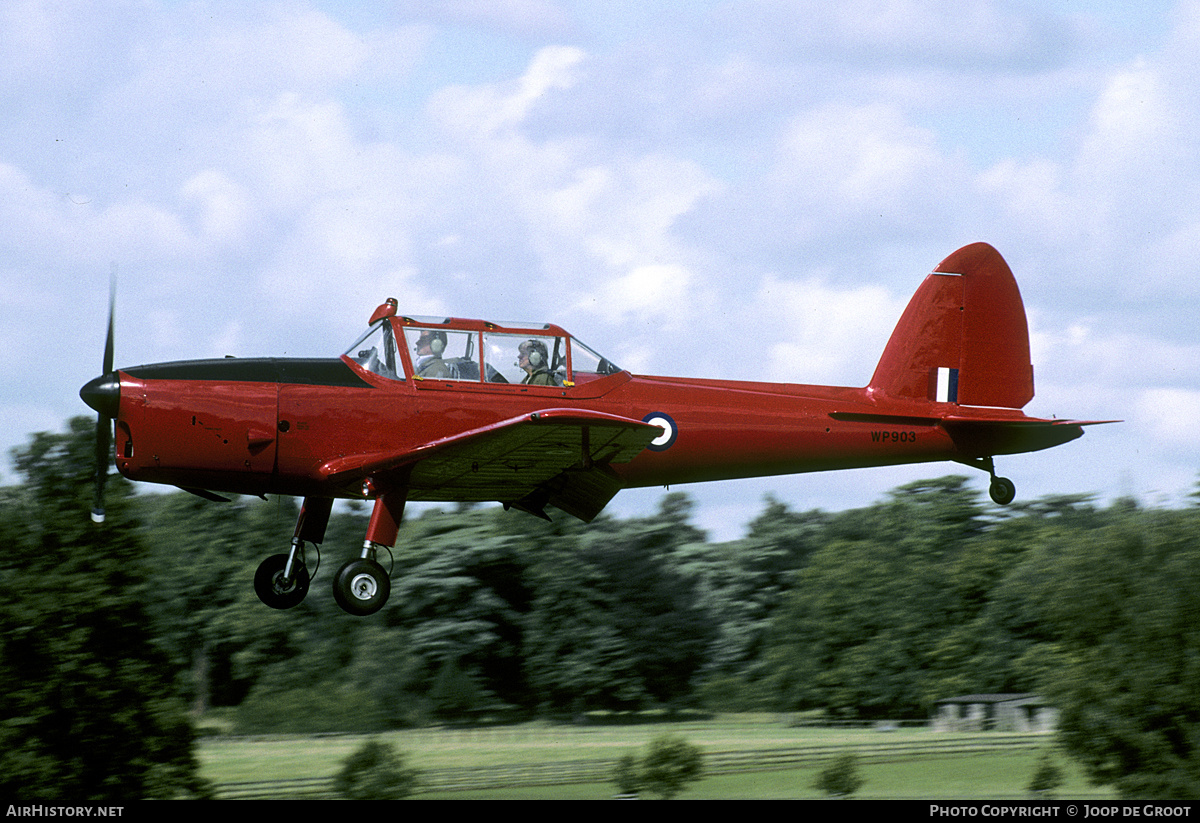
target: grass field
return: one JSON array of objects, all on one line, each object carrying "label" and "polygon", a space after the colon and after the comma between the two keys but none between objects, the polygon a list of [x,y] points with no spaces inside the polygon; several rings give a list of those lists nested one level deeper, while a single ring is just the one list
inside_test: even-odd
[{"label": "grass field", "polygon": [[[1028,796],[1026,790],[1041,750],[971,753],[948,756],[909,756],[894,762],[877,762],[866,755],[883,744],[943,742],[954,737],[922,730],[895,731],[804,729],[789,728],[766,716],[734,716],[700,723],[597,727],[537,723],[497,728],[405,730],[378,736],[405,753],[410,764],[423,771],[589,761],[611,762],[626,753],[643,748],[654,736],[667,732],[678,734],[706,752],[753,752],[827,746],[852,748],[864,755],[861,770],[866,782],[857,797],[894,799],[1020,799]],[[333,776],[344,759],[363,743],[362,736],[322,737],[209,738],[199,747],[204,777],[218,785]],[[820,797],[811,787],[820,765],[778,770],[712,775],[693,785],[683,796],[694,799],[796,799]],[[604,799],[613,796],[614,784],[606,781],[582,784],[469,791],[425,791],[418,796],[429,799]],[[1061,755],[1056,760],[1068,780],[1058,793],[1058,797],[1108,799],[1113,794],[1088,785],[1074,764]]]},{"label": "grass field", "polygon": [[[892,763],[864,764],[861,771],[867,781],[855,797],[860,799],[1003,800],[1026,799],[1030,796],[1025,789],[1036,765],[1036,754],[1024,755],[983,755]],[[684,792],[680,799],[820,799],[822,795],[811,787],[818,769],[805,769],[712,776],[704,779]],[[611,799],[614,791],[611,783],[542,788],[509,789],[480,792],[449,792],[420,795],[424,799]],[[1113,800],[1113,793],[1088,785],[1076,769],[1064,768],[1069,774],[1068,783],[1055,795],[1059,798]]]}]

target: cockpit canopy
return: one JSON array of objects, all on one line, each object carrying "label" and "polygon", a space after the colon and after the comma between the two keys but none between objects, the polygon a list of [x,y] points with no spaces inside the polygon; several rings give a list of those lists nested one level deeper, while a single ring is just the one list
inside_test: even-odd
[{"label": "cockpit canopy", "polygon": [[369,328],[345,354],[368,371],[390,379],[479,382],[549,386],[571,386],[619,372],[619,368],[559,328],[550,324],[499,323],[451,318],[410,317],[395,315],[395,302],[390,300],[375,311]]}]

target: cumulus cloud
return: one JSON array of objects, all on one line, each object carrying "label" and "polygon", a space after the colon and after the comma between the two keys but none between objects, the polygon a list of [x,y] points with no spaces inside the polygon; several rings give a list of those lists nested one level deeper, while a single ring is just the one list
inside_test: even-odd
[{"label": "cumulus cloud", "polygon": [[777,186],[792,196],[805,198],[805,206],[820,201],[849,213],[890,211],[909,196],[915,186],[924,186],[939,176],[944,162],[937,149],[935,135],[908,123],[896,107],[884,102],[864,106],[826,105],[794,119],[780,144],[777,167],[772,175]]},{"label": "cumulus cloud", "polygon": [[487,30],[498,30],[524,38],[559,37],[570,33],[575,27],[570,16],[559,3],[548,0],[456,0],[448,3],[435,0],[420,0],[404,4],[403,12],[412,18],[432,21],[438,23],[481,28]]},{"label": "cumulus cloud", "polygon": [[516,82],[449,89],[439,93],[430,108],[433,119],[446,129],[470,164],[470,186],[492,192],[500,212],[492,219],[525,237],[537,269],[522,275],[528,282],[540,284],[524,299],[537,305],[544,300],[597,315],[611,324],[653,316],[661,322],[681,317],[694,289],[686,251],[672,235],[675,222],[718,185],[699,165],[667,154],[630,154],[603,148],[592,141],[543,137],[527,126],[530,114],[552,93],[569,94],[587,57],[580,49],[555,47],[539,50]]},{"label": "cumulus cloud", "polygon": [[217,244],[236,242],[242,238],[250,220],[249,194],[245,187],[232,180],[223,172],[213,169],[206,169],[185,182],[181,192],[183,199],[194,202],[198,209],[199,232],[203,242]]},{"label": "cumulus cloud", "polygon": [[740,332],[748,341],[752,350],[764,347],[762,379],[784,382],[847,385],[866,385],[909,296],[897,297],[879,285],[837,289],[825,279],[786,280],[772,274],[762,282],[751,304],[752,310]]},{"label": "cumulus cloud", "polygon": [[590,310],[602,315],[611,322],[619,322],[632,316],[634,320],[658,319],[674,313],[686,312],[694,276],[682,266],[674,265],[651,264],[631,267],[626,273],[599,284],[597,289],[576,306],[580,310]]},{"label": "cumulus cloud", "polygon": [[476,134],[482,137],[494,136],[499,132],[512,129],[522,123],[534,105],[551,91],[571,88],[575,81],[576,67],[585,59],[586,53],[575,47],[553,46],[539,50],[523,75],[513,82],[472,87],[459,86],[447,89],[434,96],[430,106],[435,119],[462,139]]},{"label": "cumulus cloud", "polygon": [[1193,448],[1196,432],[1200,430],[1200,390],[1180,388],[1159,388],[1145,391],[1139,396],[1136,408],[1138,419],[1132,422],[1136,425],[1146,425],[1151,436],[1162,449]]},{"label": "cumulus cloud", "polygon": [[819,2],[784,2],[780,0],[750,0],[736,4],[722,17],[750,44],[779,56],[798,60],[815,58],[840,62],[874,65],[913,65],[931,67],[1027,71],[1041,69],[1064,59],[1071,45],[1068,27],[1061,18],[1040,14],[1025,5],[997,0],[969,3],[940,0],[913,2],[909,0],[851,0],[834,4]]}]

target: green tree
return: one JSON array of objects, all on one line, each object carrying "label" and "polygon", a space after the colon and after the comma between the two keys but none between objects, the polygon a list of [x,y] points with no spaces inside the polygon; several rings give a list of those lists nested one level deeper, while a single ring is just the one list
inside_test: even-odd
[{"label": "green tree", "polygon": [[703,772],[703,756],[700,749],[679,736],[667,734],[655,737],[649,744],[641,763],[641,783],[648,790],[667,800],[677,796],[690,784],[700,779]]},{"label": "green tree", "polygon": [[136,799],[201,796],[206,793],[193,752],[193,734],[183,701],[177,696],[175,672],[161,652],[145,607],[148,597],[145,547],[138,539],[124,482],[109,482],[108,517],[104,524],[88,523],[94,456],[94,421],[77,417],[66,434],[41,433],[13,454],[24,485],[5,491],[0,516],[0,628],[0,690],[6,695],[0,725],[0,793],[31,799],[110,804]]},{"label": "green tree", "polygon": [[353,800],[393,800],[409,798],[416,790],[420,772],[407,766],[403,755],[397,752],[392,744],[371,738],[347,758],[335,779],[335,788],[341,798]]},{"label": "green tree", "polygon": [[859,770],[858,757],[854,752],[847,752],[837,757],[821,770],[818,775],[813,787],[828,796],[843,798],[851,796],[859,790],[865,782]]},{"label": "green tree", "polygon": [[1145,512],[1129,506],[1110,512],[1110,523],[1049,549],[1058,557],[1045,590],[1055,592],[1039,604],[1043,618],[1057,636],[1059,669],[1045,683],[1046,692],[1061,710],[1059,737],[1066,751],[1082,763],[1092,781],[1113,786],[1126,797],[1193,798],[1200,795],[1200,626],[1195,619],[1200,610],[1200,514],[1195,510]]},{"label": "green tree", "polygon": [[761,514],[751,522],[744,539],[722,544],[694,543],[676,550],[680,571],[695,581],[698,603],[716,630],[699,677],[702,681],[701,695],[705,705],[715,710],[750,710],[766,707],[761,683],[769,674],[762,661],[763,649],[779,607],[794,584],[795,576],[820,545],[829,516],[819,511],[796,513],[771,496]]},{"label": "green tree", "polygon": [[1053,755],[1048,751],[1044,751],[1039,758],[1038,764],[1027,788],[1030,793],[1039,797],[1053,797],[1054,792],[1063,785],[1064,779],[1062,771],[1054,761]]},{"label": "green tree", "polygon": [[772,673],[770,679],[781,709],[828,708],[843,714],[866,717],[925,717],[936,694],[930,693],[939,651],[944,654],[946,639],[977,616],[985,603],[966,561],[985,543],[989,523],[964,477],[955,476],[906,485],[892,493],[892,500],[860,511],[848,512],[829,520],[827,543],[812,555],[775,615],[764,656]]},{"label": "green tree", "polygon": [[642,779],[640,767],[636,755],[630,753],[619,758],[613,772],[613,779],[617,786],[618,793],[625,796],[636,796],[642,789]]},{"label": "green tree", "polygon": [[405,524],[400,536],[407,548],[399,557],[394,577],[390,621],[405,630],[412,655],[423,662],[425,692],[437,692],[433,707],[445,716],[457,716],[481,709],[525,707],[530,697],[521,657],[526,618],[533,596],[527,576],[531,559],[521,536],[504,531],[506,513],[496,509],[462,509],[456,512],[433,511]]},{"label": "green tree", "polygon": [[[137,498],[141,534],[151,554],[151,597],[147,607],[156,623],[164,650],[172,655],[175,666],[186,675],[184,689],[197,715],[203,715],[210,707],[236,705],[244,698],[260,671],[242,664],[254,659],[261,643],[278,643],[279,616],[263,610],[247,581],[263,558],[280,550],[295,521],[295,507],[289,499],[266,504],[246,498],[217,504],[183,492],[172,494],[151,494]],[[263,523],[263,513],[271,513],[273,522]]]},{"label": "green tree", "polygon": [[698,601],[694,582],[679,567],[680,540],[694,539],[698,533],[683,522],[687,510],[678,496],[669,496],[660,514],[650,518],[594,524],[578,541],[544,549],[533,574],[535,597],[526,625],[526,657],[531,685],[546,706],[576,710],[595,708],[621,710],[679,704],[691,697],[693,677],[704,663],[714,630]]},{"label": "green tree", "polygon": [[545,708],[581,711],[591,708],[629,709],[638,707],[649,701],[633,640],[625,636],[611,615],[621,609],[619,586],[580,554],[562,550],[548,556],[536,571],[535,598],[528,622],[525,640],[525,660],[532,687]]}]

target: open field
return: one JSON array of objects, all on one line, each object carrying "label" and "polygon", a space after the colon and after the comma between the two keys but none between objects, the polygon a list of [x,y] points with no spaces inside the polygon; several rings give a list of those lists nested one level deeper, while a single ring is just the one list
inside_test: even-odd
[{"label": "open field", "polygon": [[[1036,765],[1036,753],[1022,755],[974,755],[966,757],[916,760],[899,763],[864,763],[861,771],[867,781],[855,797],[859,799],[1008,800],[1029,798],[1025,788]],[[779,771],[753,772],[707,777],[683,793],[680,799],[821,799],[821,794],[810,787],[819,769],[808,767]],[[484,791],[426,793],[419,796],[423,799],[612,799],[614,790],[611,782],[555,787],[520,788]],[[1060,798],[1112,800],[1114,793],[1090,786],[1077,771],[1061,761],[1060,765],[1069,776],[1066,785],[1055,795]]]},{"label": "open field", "polygon": [[[765,716],[737,716],[705,722],[619,726],[576,726],[539,723],[478,729],[415,729],[377,736],[394,744],[426,776],[420,798],[469,799],[605,799],[615,791],[608,777],[613,761],[666,731],[682,736],[705,751],[708,776],[685,793],[684,797],[722,799],[813,798],[820,795],[809,787],[822,763],[838,751],[852,749],[859,755],[866,784],[858,795],[865,798],[1022,799],[1040,753],[1053,744],[1047,735],[948,734],[917,730],[880,731],[790,728]],[[222,796],[290,797],[327,795],[327,781],[365,738],[350,735],[317,737],[212,738],[199,747],[204,776],[218,786]],[[1058,764],[1068,779],[1059,797],[1110,798],[1112,793],[1088,785],[1075,765],[1060,755]]]}]

